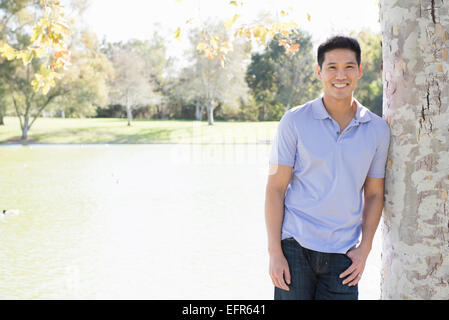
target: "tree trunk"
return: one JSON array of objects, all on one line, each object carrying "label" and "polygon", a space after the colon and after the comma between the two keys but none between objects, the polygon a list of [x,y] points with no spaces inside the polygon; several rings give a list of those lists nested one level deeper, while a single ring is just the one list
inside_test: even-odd
[{"label": "tree trunk", "polygon": [[196,103],[195,106],[195,116],[197,121],[201,121],[202,119],[203,107],[198,103]]},{"label": "tree trunk", "polygon": [[208,119],[208,123],[209,125],[213,125],[214,123],[214,118],[213,113],[214,107],[214,103],[212,100],[208,102],[207,109]]},{"label": "tree trunk", "polygon": [[4,104],[0,104],[0,125],[4,125],[4,116],[6,112],[6,106]]},{"label": "tree trunk", "polygon": [[449,299],[449,204],[448,200],[449,178],[449,66],[448,58],[449,44],[449,1],[435,0],[381,0],[380,5],[380,16],[383,40],[383,72],[384,88],[383,115],[391,127],[391,141],[387,165],[385,185],[385,204],[382,227],[383,236],[381,299]]},{"label": "tree trunk", "polygon": [[264,121],[265,119],[265,113],[266,105],[265,101],[261,104],[263,105],[259,108],[259,112],[258,119],[260,121]]},{"label": "tree trunk", "polygon": [[21,140],[25,140],[27,139],[27,135],[29,128],[29,116],[30,115],[26,114],[24,116],[24,124],[22,128],[22,135]]},{"label": "tree trunk", "polygon": [[132,115],[132,111],[131,107],[127,105],[126,107],[127,117],[127,121],[128,121],[127,125],[130,126],[131,126]]}]

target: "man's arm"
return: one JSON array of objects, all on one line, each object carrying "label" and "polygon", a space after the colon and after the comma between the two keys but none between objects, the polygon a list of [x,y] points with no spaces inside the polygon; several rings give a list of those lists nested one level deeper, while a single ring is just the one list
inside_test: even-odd
[{"label": "man's arm", "polygon": [[384,178],[375,178],[367,177],[364,186],[364,203],[362,217],[362,238],[358,247],[348,252],[347,254],[351,259],[353,263],[347,270],[340,275],[340,278],[348,277],[343,282],[343,284],[348,284],[349,286],[356,285],[359,281],[365,267],[366,260],[372,247],[373,239],[381,217],[384,201]]},{"label": "man's arm", "polygon": [[265,209],[265,217],[268,239],[268,251],[270,259],[269,273],[273,283],[275,286],[288,291],[289,289],[285,281],[290,285],[290,274],[288,264],[281,247],[281,232],[284,213],[284,202],[285,192],[291,178],[292,172],[292,167],[283,165],[274,164],[270,163],[268,180],[266,188]]}]

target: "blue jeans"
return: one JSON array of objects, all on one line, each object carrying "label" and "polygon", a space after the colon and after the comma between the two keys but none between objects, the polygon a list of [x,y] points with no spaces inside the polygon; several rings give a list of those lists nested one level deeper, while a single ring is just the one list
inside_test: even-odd
[{"label": "blue jeans", "polygon": [[290,290],[288,291],[275,287],[274,300],[358,300],[358,285],[354,286],[343,285],[339,275],[347,269],[352,263],[351,259],[344,254],[319,252],[303,248],[297,241],[292,238],[281,240],[282,250],[288,262],[291,278]]}]

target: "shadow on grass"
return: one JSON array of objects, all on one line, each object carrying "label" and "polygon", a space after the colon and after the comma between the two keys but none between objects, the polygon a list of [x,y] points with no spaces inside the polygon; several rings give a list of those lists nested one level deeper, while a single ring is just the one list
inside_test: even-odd
[{"label": "shadow on grass", "polygon": [[[106,130],[103,128],[90,127],[92,128],[84,128],[81,130],[77,128],[71,129],[56,130],[51,132],[37,133],[30,132],[29,136],[27,140],[21,140],[19,136],[10,138],[4,141],[0,141],[0,143],[9,144],[20,143],[24,144],[37,143],[72,143],[74,144],[83,143],[163,143],[172,142],[171,139],[172,134],[182,129],[185,133],[185,129],[171,128],[139,128],[137,132],[133,132],[128,134],[123,132],[115,133],[113,128]],[[119,131],[126,130],[127,129],[122,129]],[[64,139],[65,136],[69,139]]]}]

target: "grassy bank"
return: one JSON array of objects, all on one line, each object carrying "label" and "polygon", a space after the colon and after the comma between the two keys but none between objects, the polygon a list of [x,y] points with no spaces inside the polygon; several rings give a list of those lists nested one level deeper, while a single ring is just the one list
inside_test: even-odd
[{"label": "grassy bank", "polygon": [[[209,126],[206,121],[201,122],[184,120],[134,120],[129,128],[126,119],[107,118],[81,119],[38,118],[28,133],[28,139],[26,143],[266,143],[272,140],[276,130],[278,122],[215,122],[214,126]],[[15,117],[5,117],[5,125],[0,127],[0,143],[24,143],[20,140],[21,134],[19,120]]]}]

